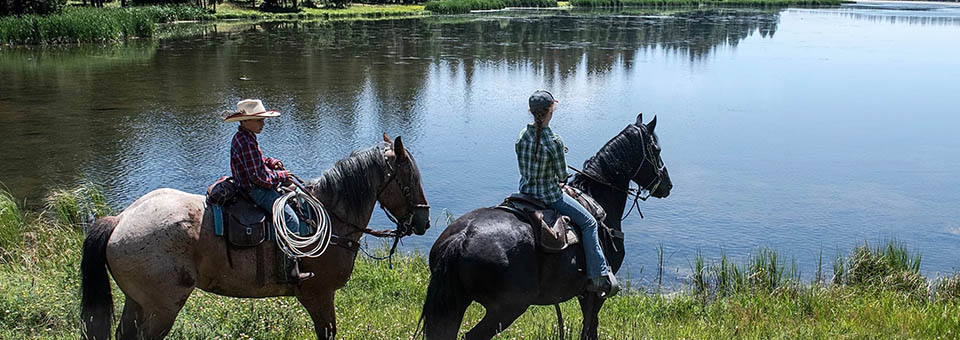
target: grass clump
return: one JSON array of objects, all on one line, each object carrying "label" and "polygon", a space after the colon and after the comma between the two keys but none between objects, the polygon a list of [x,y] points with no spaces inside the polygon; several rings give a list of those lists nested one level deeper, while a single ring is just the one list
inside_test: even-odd
[{"label": "grass clump", "polygon": [[960,301],[960,271],[951,276],[940,278],[935,285],[934,296],[941,301]]},{"label": "grass clump", "polygon": [[640,7],[663,6],[702,6],[706,5],[719,6],[728,6],[771,7],[794,6],[837,6],[843,3],[852,2],[845,0],[570,0],[570,5],[574,7]]},{"label": "grass clump", "polygon": [[0,262],[8,261],[14,254],[14,252],[21,248],[23,240],[23,235],[24,219],[20,209],[13,197],[7,190],[0,188]]},{"label": "grass clump", "polygon": [[468,13],[473,10],[495,10],[510,7],[557,7],[557,2],[554,0],[440,0],[436,1],[431,1],[427,3],[425,9],[431,12],[441,14],[461,14]]},{"label": "grass clump", "polygon": [[112,210],[106,201],[106,198],[101,187],[88,181],[84,181],[79,185],[71,189],[62,188],[53,190],[46,198],[46,210],[56,216],[55,221],[63,225],[71,225],[82,226],[93,219],[112,214]]},{"label": "grass clump", "polygon": [[854,286],[861,286],[875,289],[888,290],[904,293],[915,298],[926,298],[928,291],[928,284],[926,280],[920,273],[921,254],[910,255],[904,244],[894,241],[888,241],[885,245],[873,248],[866,244],[856,247],[846,259],[840,258],[835,266],[837,274],[833,283]]}]

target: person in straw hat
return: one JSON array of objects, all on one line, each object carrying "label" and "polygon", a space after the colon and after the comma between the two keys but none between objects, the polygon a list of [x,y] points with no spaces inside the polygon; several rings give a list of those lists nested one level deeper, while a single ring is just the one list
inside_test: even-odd
[{"label": "person in straw hat", "polygon": [[[272,214],[274,201],[282,195],[277,190],[281,185],[288,184],[291,180],[290,172],[285,169],[283,163],[276,158],[264,157],[258,143],[256,135],[262,132],[265,125],[265,119],[269,117],[276,117],[280,115],[279,111],[266,110],[261,100],[257,99],[245,99],[237,103],[237,111],[224,118],[224,122],[240,122],[238,130],[231,141],[230,162],[232,175],[241,190],[248,192],[254,203]],[[288,230],[304,235],[299,220],[291,206],[287,205],[284,209],[284,217]],[[290,282],[297,282],[310,278],[314,274],[300,272],[298,262],[294,261],[286,279]]]}]

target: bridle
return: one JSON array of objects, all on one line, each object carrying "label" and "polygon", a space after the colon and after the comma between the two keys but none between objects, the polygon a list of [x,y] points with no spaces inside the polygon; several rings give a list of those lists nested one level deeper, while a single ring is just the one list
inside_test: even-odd
[{"label": "bridle", "polygon": [[[409,158],[405,156],[403,161],[398,159],[396,169],[392,166],[386,153],[387,147],[379,147],[387,171],[384,175],[387,179],[380,185],[376,192],[375,200],[379,203],[381,195],[390,184],[396,182],[406,201],[407,212],[405,216],[398,218],[381,204],[381,208],[387,216],[397,227],[391,230],[377,230],[367,227],[358,226],[338,216],[341,221],[354,228],[356,232],[382,238],[391,237],[395,239],[388,255],[380,257],[371,255],[358,244],[352,251],[360,250],[369,257],[377,260],[388,259],[392,269],[392,257],[395,252],[399,242],[402,237],[412,234],[413,230],[411,225],[416,214],[416,209],[429,209],[431,205],[423,203],[414,203],[413,195],[411,190],[414,180],[412,170],[405,184],[397,180],[400,166],[409,164]],[[301,184],[293,183],[308,195],[313,195],[304,186],[304,182],[297,177],[292,176]]]},{"label": "bridle", "polygon": [[639,188],[633,188],[623,189],[600,179],[596,176],[568,165],[567,167],[593,181],[604,185],[614,190],[634,196],[634,199],[630,209],[625,215],[621,217],[621,221],[627,218],[635,206],[642,219],[643,215],[640,210],[638,200],[645,201],[658,189],[662,182],[663,174],[666,165],[661,161],[657,165],[649,155],[653,154],[652,143],[646,143],[645,138],[646,132],[644,128],[632,123],[630,126],[638,129],[640,133],[642,157],[640,162],[629,179],[634,180],[643,167],[645,163],[649,162],[655,168],[656,176],[645,186],[639,184]]},{"label": "bridle", "polygon": [[405,182],[396,179],[399,177],[400,167],[404,165],[409,165],[409,157],[400,158],[397,154],[396,169],[391,165],[386,154],[386,148],[382,148],[381,150],[387,170],[385,177],[388,179],[377,189],[376,200],[379,201],[382,193],[390,184],[395,182],[403,195],[406,203],[407,212],[405,216],[398,218],[381,204],[381,208],[387,216],[397,227],[394,231],[395,236],[400,237],[412,234],[413,230],[411,226],[417,209],[429,209],[431,205],[423,203],[415,203],[411,189],[414,182],[413,172],[409,171],[409,176]]}]

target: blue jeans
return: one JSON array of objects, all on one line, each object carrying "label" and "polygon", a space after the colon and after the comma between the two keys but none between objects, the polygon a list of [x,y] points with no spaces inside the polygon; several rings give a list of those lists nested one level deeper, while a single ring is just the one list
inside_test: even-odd
[{"label": "blue jeans", "polygon": [[[273,207],[274,201],[282,195],[275,190],[254,186],[250,191],[250,195],[256,205],[267,210],[271,215],[267,217],[272,221]],[[284,214],[286,226],[290,231],[295,232],[302,236],[305,234],[301,228],[299,220],[293,209],[290,205],[284,205]]]},{"label": "blue jeans", "polygon": [[581,244],[583,245],[585,252],[586,269],[588,278],[598,278],[607,275],[607,264],[600,245],[598,235],[598,224],[595,218],[578,202],[564,192],[562,199],[548,205],[561,214],[569,216],[572,222],[580,229],[582,236]]}]

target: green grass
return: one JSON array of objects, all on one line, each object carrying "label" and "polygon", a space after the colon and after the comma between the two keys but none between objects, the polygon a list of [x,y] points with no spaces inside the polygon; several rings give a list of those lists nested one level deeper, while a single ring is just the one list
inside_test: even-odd
[{"label": "green grass", "polygon": [[301,8],[299,12],[289,13],[269,13],[225,3],[219,6],[214,16],[217,19],[241,19],[264,20],[307,19],[325,19],[368,18],[386,18],[425,15],[424,5],[369,5],[355,4],[345,8]]},{"label": "green grass", "polygon": [[[707,339],[730,338],[761,339],[853,339],[894,338],[955,339],[960,337],[960,273],[940,280],[930,298],[904,294],[904,285],[885,285],[882,278],[893,273],[912,272],[920,263],[893,241],[880,248],[859,247],[840,261],[857,268],[844,273],[836,285],[800,284],[791,270],[792,263],[773,250],[762,248],[742,263],[734,263],[723,256],[716,261],[699,256],[690,263],[701,275],[700,294],[688,288],[672,294],[649,293],[635,288],[607,301],[601,313],[600,334],[603,339]],[[84,207],[96,206],[100,196],[95,185],[79,189],[59,190],[43,212],[27,213],[36,218],[24,218],[13,197],[0,191],[0,236],[14,229],[24,236],[17,250],[19,256],[0,263],[0,339],[75,339],[79,328],[79,270],[82,229],[57,211],[79,211]],[[336,294],[338,339],[410,339],[416,328],[429,274],[424,255],[415,253],[395,258],[394,269],[388,269],[386,263],[360,258],[346,287]],[[292,339],[313,338],[311,320],[294,298],[235,299],[197,291],[190,298],[167,339]],[[502,339],[556,339],[556,318],[552,307],[534,306],[504,332]],[[582,320],[576,300],[561,304],[567,327],[566,338],[575,338]],[[468,309],[461,332],[465,332],[483,316],[483,309],[475,304]],[[118,314],[124,296],[115,286],[115,304]]]},{"label": "green grass", "polygon": [[203,10],[192,6],[146,6],[142,7],[112,8],[66,7],[62,13],[45,16],[29,15],[18,17],[0,17],[0,44],[40,44],[94,42],[115,42],[138,37],[151,37],[156,30],[156,24],[184,20],[194,20],[212,17]]},{"label": "green grass", "polygon": [[269,13],[225,4],[218,7],[218,11],[213,13],[199,7],[180,5],[95,8],[85,7],[68,7],[60,14],[45,16],[30,15],[19,17],[0,17],[0,44],[37,44],[118,42],[133,38],[153,37],[158,29],[157,24],[181,21],[238,19],[265,20],[308,19],[334,20],[356,18],[386,18],[421,15],[426,14],[422,5],[386,5],[382,6],[354,5],[344,9],[325,9],[303,8],[297,13]]},{"label": "green grass", "polygon": [[468,13],[473,10],[491,10],[502,9],[506,7],[557,7],[557,2],[554,0],[434,0],[427,3],[425,9],[431,12],[439,14],[459,14]]},{"label": "green grass", "polygon": [[853,2],[846,0],[570,0],[569,4],[574,7],[644,7],[667,6],[698,6],[711,5],[709,6],[764,7],[801,6],[835,6],[845,3]]}]

